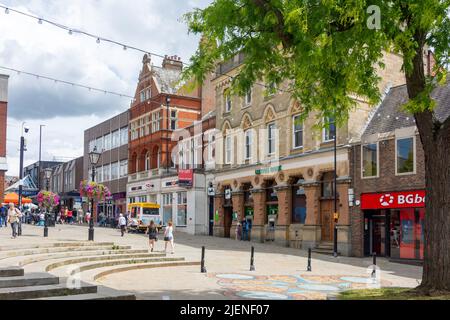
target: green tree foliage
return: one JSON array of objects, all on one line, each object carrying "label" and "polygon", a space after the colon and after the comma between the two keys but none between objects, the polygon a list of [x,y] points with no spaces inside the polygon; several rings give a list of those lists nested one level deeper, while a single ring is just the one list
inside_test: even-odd
[{"label": "green tree foliage", "polygon": [[[448,59],[450,22],[448,16],[449,1],[431,0],[366,1],[362,0],[216,0],[204,10],[198,9],[184,16],[191,32],[203,35],[197,52],[191,59],[191,63],[184,76],[203,81],[207,71],[212,71],[217,62],[229,59],[239,52],[245,53],[245,62],[239,75],[233,79],[233,90],[241,95],[254,83],[263,79],[267,83],[279,84],[286,79],[292,80],[289,89],[302,103],[307,113],[313,110],[319,111],[321,116],[332,116],[336,110],[338,123],[346,120],[349,111],[356,106],[354,95],[364,97],[373,105],[381,99],[378,85],[377,66],[383,67],[382,56],[385,51],[397,52],[404,56],[404,69],[409,75],[414,73],[414,59],[418,48],[427,45],[433,48],[437,61],[435,70],[437,79],[442,81],[445,77],[446,66]],[[429,95],[433,81],[428,79],[407,107],[412,113],[433,108]],[[375,5],[381,14],[379,18],[381,29],[369,28],[368,23],[378,18],[370,8]]]}]

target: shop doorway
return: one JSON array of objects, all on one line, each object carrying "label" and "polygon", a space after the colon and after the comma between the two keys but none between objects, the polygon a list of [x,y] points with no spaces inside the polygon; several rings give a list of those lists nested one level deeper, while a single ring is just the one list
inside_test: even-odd
[{"label": "shop doorway", "polygon": [[379,256],[390,256],[390,245],[389,226],[388,222],[390,219],[390,213],[386,210],[375,210],[373,211],[369,211],[365,213],[364,221],[365,249],[365,255],[367,256],[371,255],[375,253]]},{"label": "shop doorway", "polygon": [[233,207],[224,207],[224,237],[226,238],[230,238],[231,236],[232,217],[233,211]]},{"label": "shop doorway", "polygon": [[322,200],[321,203],[321,238],[323,242],[331,242],[333,239],[334,224],[333,217],[333,201],[329,200]]}]

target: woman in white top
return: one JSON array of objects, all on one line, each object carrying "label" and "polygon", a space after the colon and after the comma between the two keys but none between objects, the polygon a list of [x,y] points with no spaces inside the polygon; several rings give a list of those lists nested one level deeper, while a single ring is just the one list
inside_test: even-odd
[{"label": "woman in white top", "polygon": [[171,222],[169,222],[167,227],[166,227],[164,235],[165,247],[165,251],[167,254],[167,247],[169,243],[170,243],[172,250],[172,252],[170,253],[174,254],[174,246],[173,227],[173,223]]},{"label": "woman in white top", "polygon": [[17,236],[17,229],[20,217],[20,211],[16,208],[15,207],[13,203],[11,203],[9,204],[8,215],[8,222],[10,223],[12,230],[12,238],[16,238]]}]

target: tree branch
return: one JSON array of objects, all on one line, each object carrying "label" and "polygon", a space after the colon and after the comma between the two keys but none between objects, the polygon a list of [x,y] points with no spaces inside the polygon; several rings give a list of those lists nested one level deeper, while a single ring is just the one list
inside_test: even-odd
[{"label": "tree branch", "polygon": [[284,27],[285,23],[283,14],[281,10],[273,6],[269,1],[265,0],[253,0],[254,4],[261,9],[266,13],[273,12],[277,19],[277,23],[274,28],[273,32],[276,32],[282,43],[285,48],[292,46],[293,39],[293,35],[285,31]]}]

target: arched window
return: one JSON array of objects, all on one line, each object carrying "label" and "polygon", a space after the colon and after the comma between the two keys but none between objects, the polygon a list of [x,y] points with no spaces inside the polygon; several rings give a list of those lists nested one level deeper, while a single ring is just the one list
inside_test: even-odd
[{"label": "arched window", "polygon": [[145,166],[144,170],[147,171],[149,171],[151,167],[150,166],[150,152],[147,152],[145,155]]}]

